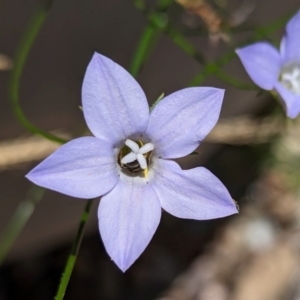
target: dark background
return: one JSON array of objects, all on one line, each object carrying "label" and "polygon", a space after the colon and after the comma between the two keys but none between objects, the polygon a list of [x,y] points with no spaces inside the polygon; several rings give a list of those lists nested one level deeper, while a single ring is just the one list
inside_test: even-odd
[{"label": "dark background", "polygon": [[[21,81],[20,100],[26,115],[34,124],[46,130],[62,129],[74,134],[86,127],[79,107],[82,81],[86,67],[94,51],[104,54],[128,69],[140,36],[148,21],[128,0],[63,0],[54,2],[46,20],[30,53]],[[94,203],[88,226],[65,299],[154,299],[205,249],[208,242],[230,218],[202,222],[178,219],[164,213],[158,230],[146,250],[132,267],[124,275],[113,263],[105,252],[97,229],[96,210],[98,203]],[[0,272],[0,299],[53,299],[65,263],[73,240],[84,205],[83,201],[48,191],[35,210],[33,215],[16,242]],[[257,147],[243,146],[238,147],[203,144],[199,149],[201,155],[180,160],[182,167],[186,168],[204,165],[220,178],[230,191],[233,198],[239,200],[244,194],[247,187],[257,176],[262,157],[267,153],[268,144]],[[167,94],[187,86],[193,77],[201,71],[201,66],[174,44],[169,37],[162,35],[155,49],[137,79],[145,91],[150,104],[163,92]],[[0,1],[0,53],[13,57],[24,30],[36,9],[45,2],[32,0],[24,1]],[[38,162],[34,162],[0,172],[0,232],[4,227],[23,198],[31,184],[23,176]],[[202,85],[226,88],[226,93],[221,118],[247,114],[254,115],[268,112],[274,105],[266,94],[258,96],[256,92],[244,92],[228,86],[214,77],[210,77]],[[16,120],[11,111],[7,91],[9,72],[0,72],[0,139],[4,141],[26,135],[25,131]],[[250,26],[265,25],[289,12],[297,11],[299,4],[296,0],[284,1],[256,0],[255,9],[246,22]],[[207,37],[194,35],[188,38],[196,47],[210,59],[215,59],[223,54],[229,46],[222,42],[211,50]],[[236,57],[225,69],[246,81],[248,78]],[[175,3],[171,8],[170,15],[175,24],[180,24],[186,13]],[[199,20],[199,29],[205,26]]]}]

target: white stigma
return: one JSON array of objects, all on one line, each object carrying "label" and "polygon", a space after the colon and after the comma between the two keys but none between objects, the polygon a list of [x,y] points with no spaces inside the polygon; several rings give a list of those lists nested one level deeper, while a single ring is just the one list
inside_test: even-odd
[{"label": "white stigma", "polygon": [[147,163],[146,159],[143,154],[145,154],[153,150],[154,149],[154,145],[152,143],[148,143],[144,145],[140,148],[138,144],[135,142],[129,139],[125,140],[125,145],[129,148],[130,148],[132,152],[131,152],[125,156],[121,159],[121,163],[126,164],[137,160],[142,170],[147,169]]},{"label": "white stigma", "polygon": [[282,71],[280,78],[281,83],[289,90],[295,94],[298,95],[300,95],[300,66],[294,66],[292,67],[286,68],[286,69]]}]

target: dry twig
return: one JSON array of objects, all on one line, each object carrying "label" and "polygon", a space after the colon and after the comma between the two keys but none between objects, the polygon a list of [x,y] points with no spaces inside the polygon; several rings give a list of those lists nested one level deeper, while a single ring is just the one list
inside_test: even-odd
[{"label": "dry twig", "polygon": [[[225,120],[227,119],[220,120],[218,124],[208,136],[204,142],[238,145],[266,142],[282,131],[283,126],[279,120],[273,119],[256,120],[246,117],[238,117]],[[37,136],[32,136],[30,137],[22,137],[10,140],[4,141],[0,143],[0,170],[6,169],[15,168],[22,164],[40,160],[46,157],[59,147],[59,144],[49,141]],[[60,133],[60,136],[67,136],[67,133]]]}]

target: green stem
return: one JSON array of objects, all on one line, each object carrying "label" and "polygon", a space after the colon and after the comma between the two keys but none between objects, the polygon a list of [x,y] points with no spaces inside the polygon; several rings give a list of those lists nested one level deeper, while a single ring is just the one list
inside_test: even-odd
[{"label": "green stem", "polygon": [[[151,25],[162,31],[170,37],[176,45],[177,45],[186,53],[192,57],[201,64],[204,65],[204,68],[200,74],[192,80],[190,86],[198,85],[206,78],[210,75],[214,74],[220,79],[225,82],[240,89],[249,90],[257,90],[258,88],[254,85],[243,82],[236,78],[227,74],[219,68],[225,65],[224,60],[225,57],[226,63],[230,60],[226,59],[230,55],[231,59],[235,57],[233,49],[232,51],[233,53],[226,54],[225,56],[218,60],[214,63],[208,62],[206,63],[204,58],[190,42],[188,42],[184,36],[176,30],[171,27],[168,21],[165,20],[165,16],[161,14],[161,12],[154,12],[147,9],[143,1],[143,5],[137,5],[136,2],[140,3],[140,1],[134,0],[135,6],[148,18],[150,26]],[[291,14],[289,14],[275,21],[271,24],[266,26],[260,27],[255,30],[254,39],[253,37],[252,42],[274,31],[283,25],[290,18]],[[160,0],[167,2],[172,0]]]},{"label": "green stem", "polygon": [[201,64],[203,64],[205,63],[205,59],[203,55],[199,53],[195,47],[189,42],[187,40],[183,35],[169,25],[162,30],[172,39],[172,40],[175,44],[181,48],[184,52],[192,57]]},{"label": "green stem", "polygon": [[262,38],[266,38],[267,36],[283,26],[287,23],[289,19],[293,16],[294,12],[293,13],[289,13],[272,22],[271,24],[265,26],[261,26],[254,30],[254,40],[258,40]]},{"label": "green stem", "polygon": [[239,89],[246,90],[258,90],[258,88],[256,85],[249,83],[245,83],[232,76],[231,76],[220,69],[218,68],[214,73],[218,78],[231,85]]},{"label": "green stem", "polygon": [[[171,27],[171,26],[166,20],[165,15],[160,12],[156,11],[155,12],[147,10],[145,5],[140,6],[136,5],[136,7],[142,11],[149,20],[149,26],[153,26],[162,31],[171,38],[173,42],[187,54],[192,57],[198,62],[202,65],[209,65],[210,69],[212,67],[212,63],[206,63],[204,56],[200,53],[198,51],[181,33]],[[236,88],[251,90],[258,88],[254,85],[253,85],[242,82],[236,78],[233,77],[226,74],[222,71],[217,71],[212,72],[217,76],[223,81],[235,86]],[[210,74],[211,70],[206,70],[205,72],[209,71]]]},{"label": "green stem", "polygon": [[68,259],[63,273],[62,276],[58,290],[54,299],[57,300],[61,300],[63,299],[70,279],[76,260],[81,243],[86,225],[89,215],[90,210],[93,202],[93,200],[88,200],[81,218],[80,222],[75,241],[74,241],[72,249]]},{"label": "green stem", "polygon": [[[189,86],[196,86],[202,83],[209,75],[216,74],[220,75],[224,78],[228,75],[224,73],[220,73],[220,69],[226,64],[232,60],[236,56],[235,49],[233,49],[227,53],[219,59],[213,63],[209,63],[205,64],[203,70],[190,82]],[[256,31],[252,39],[251,39],[244,44],[252,43],[258,40],[262,37],[273,32],[284,25],[292,14],[289,14],[285,16],[264,27],[259,27]],[[225,80],[231,84],[236,85],[237,81],[233,82],[232,77]]]},{"label": "green stem", "polygon": [[65,143],[65,140],[52,134],[42,130],[34,125],[28,120],[23,111],[20,105],[19,100],[20,81],[25,64],[30,51],[39,32],[46,18],[49,9],[53,1],[48,1],[44,6],[39,8],[36,12],[32,18],[20,44],[14,60],[14,67],[11,73],[10,79],[9,90],[9,95],[13,112],[19,121],[26,129],[34,134],[40,135],[47,139],[60,143]]},{"label": "green stem", "polygon": [[[149,22],[143,32],[136,50],[132,60],[131,66],[130,66],[129,70],[132,76],[136,77],[138,74],[142,66],[145,62],[158,40],[160,33],[160,25],[158,25],[158,22],[165,21],[160,19],[155,22]],[[157,10],[154,14],[157,16],[161,16],[162,13],[167,10],[169,6],[174,0],[159,0],[157,4]],[[142,11],[146,10],[146,3],[142,0],[134,0],[134,4],[138,9]]]},{"label": "green stem", "polygon": [[133,1],[135,5],[147,18],[150,26],[153,26],[157,30],[163,32],[171,38],[175,44],[179,46],[183,51],[194,58],[201,63],[204,63],[204,58],[195,48],[192,44],[187,41],[183,35],[174,29],[169,25],[168,19],[164,11],[166,10],[167,6],[171,4],[173,0],[160,0],[159,4],[161,9],[155,11],[147,9],[145,5],[137,5],[136,0]]},{"label": "green stem", "polygon": [[130,67],[129,70],[132,76],[136,77],[138,74],[142,66],[157,40],[158,36],[158,33],[156,29],[152,24],[148,24],[146,28],[144,30],[142,34],[142,36],[140,40]]},{"label": "green stem", "polygon": [[2,264],[9,251],[20,233],[26,224],[33,212],[36,206],[40,201],[45,193],[45,189],[37,186],[33,185],[29,190],[24,200],[20,203],[18,207],[7,226],[4,230],[1,236],[0,241],[0,265]]},{"label": "green stem", "polygon": [[229,52],[213,63],[206,63],[203,68],[202,72],[201,72],[193,79],[189,85],[192,86],[196,86],[200,84],[203,81],[210,75],[217,73],[217,71],[225,65],[235,57],[235,52],[233,51],[229,51]]}]

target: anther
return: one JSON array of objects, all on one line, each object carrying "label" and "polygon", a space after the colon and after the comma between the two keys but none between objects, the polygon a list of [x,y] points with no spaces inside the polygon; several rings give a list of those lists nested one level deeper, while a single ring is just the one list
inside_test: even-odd
[{"label": "anther", "polygon": [[152,143],[148,143],[144,145],[139,149],[139,153],[144,154],[149,152],[153,150],[154,149],[154,145]]},{"label": "anther", "polygon": [[135,142],[129,139],[125,140],[125,145],[133,152],[128,153],[128,154],[121,158],[121,163],[125,165],[125,164],[129,164],[134,162],[136,160],[142,170],[146,170],[148,166],[147,165],[147,160],[149,156],[147,153],[153,151],[154,147],[153,143],[148,143],[144,145],[140,148],[138,144]]},{"label": "anther", "polygon": [[143,170],[147,168],[147,162],[144,156],[142,155],[144,154],[138,153],[137,156],[137,160],[141,168],[142,170],[143,168]]},{"label": "anther", "polygon": [[121,159],[121,161],[124,165],[125,164],[135,161],[137,159],[137,155],[134,153],[132,152],[128,154]]},{"label": "anther", "polygon": [[129,139],[128,138],[125,142],[125,145],[129,147],[134,153],[138,153],[139,151],[139,145],[135,142]]}]

